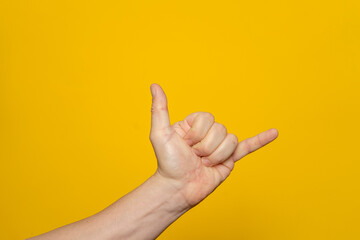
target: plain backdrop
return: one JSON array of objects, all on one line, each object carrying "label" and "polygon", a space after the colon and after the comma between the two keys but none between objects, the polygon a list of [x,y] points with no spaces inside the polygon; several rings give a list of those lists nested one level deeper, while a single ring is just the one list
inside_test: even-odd
[{"label": "plain backdrop", "polygon": [[242,239],[250,240],[329,239],[360,239],[359,152],[360,5],[358,0],[192,1],[107,1],[77,1],[1,0],[0,8],[0,239],[22,239],[42,233],[89,216],[101,210],[145,181],[156,170],[156,160],[149,140],[151,99],[150,84],[156,82],[163,87],[168,97],[171,122],[180,121],[194,111],[206,111],[214,114],[215,120],[223,124],[241,140],[273,127],[278,129],[280,137],[271,144],[239,161],[229,178],[207,199],[168,228],[159,239]]}]

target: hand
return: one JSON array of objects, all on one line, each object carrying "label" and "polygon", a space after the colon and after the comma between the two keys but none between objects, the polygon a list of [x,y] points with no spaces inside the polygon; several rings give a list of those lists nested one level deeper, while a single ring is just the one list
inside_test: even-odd
[{"label": "hand", "polygon": [[191,208],[197,204],[207,196],[228,177],[234,166],[234,163],[248,154],[262,147],[277,138],[279,132],[274,128],[270,129],[255,136],[239,142],[235,135],[227,132],[226,128],[222,124],[215,122],[212,114],[205,112],[196,112],[189,115],[182,121],[177,122],[171,125],[168,112],[166,95],[160,86],[156,84],[151,84],[151,91],[153,98],[152,103],[152,107],[150,140],[153,146],[158,162],[157,176],[164,179],[178,189],[186,204]]}]

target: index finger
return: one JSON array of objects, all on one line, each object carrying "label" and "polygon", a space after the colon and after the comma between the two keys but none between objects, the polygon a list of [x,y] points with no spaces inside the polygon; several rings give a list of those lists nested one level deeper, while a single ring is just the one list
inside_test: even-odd
[{"label": "index finger", "polygon": [[201,141],[205,136],[213,124],[214,122],[214,117],[211,113],[207,112],[198,112],[191,114],[185,118],[185,122],[186,121],[190,127],[190,128],[187,132],[184,137],[183,137],[186,142],[191,146]]}]

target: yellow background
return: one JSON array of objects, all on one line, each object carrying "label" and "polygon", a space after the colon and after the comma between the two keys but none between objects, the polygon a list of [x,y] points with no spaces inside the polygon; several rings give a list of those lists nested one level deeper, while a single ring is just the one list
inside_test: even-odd
[{"label": "yellow background", "polygon": [[152,82],[159,83],[167,93],[171,122],[175,123],[194,111],[209,111],[241,140],[273,127],[280,131],[276,141],[239,161],[229,179],[203,202],[168,228],[158,239],[360,239],[360,162],[359,148],[360,6],[359,0],[237,1],[31,1],[1,1],[0,5],[0,184],[1,188],[0,239],[21,239],[42,233],[91,215],[101,210],[146,180],[156,170],[156,162],[149,139],[151,98],[149,86]]}]

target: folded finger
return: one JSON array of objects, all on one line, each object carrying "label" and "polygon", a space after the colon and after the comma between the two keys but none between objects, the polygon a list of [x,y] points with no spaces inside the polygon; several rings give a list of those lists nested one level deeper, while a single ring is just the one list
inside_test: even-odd
[{"label": "folded finger", "polygon": [[214,152],[215,150],[221,143],[225,138],[227,134],[227,130],[225,126],[219,123],[215,122],[211,127],[210,129],[204,138],[199,142],[193,146],[193,150],[194,149],[196,154],[200,156],[208,156]]},{"label": "folded finger", "polygon": [[198,112],[195,114],[189,116],[192,116],[188,119],[184,119],[189,123],[187,124],[191,127],[184,137],[184,140],[191,146],[201,141],[205,136],[213,124],[214,122],[214,117],[211,113],[205,112]]},{"label": "folded finger", "polygon": [[237,137],[233,134],[229,133],[214,152],[209,156],[203,158],[203,163],[208,166],[211,166],[216,165],[223,162],[229,158],[233,153],[236,148],[238,141]]}]

